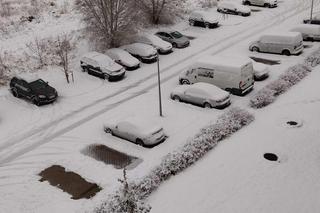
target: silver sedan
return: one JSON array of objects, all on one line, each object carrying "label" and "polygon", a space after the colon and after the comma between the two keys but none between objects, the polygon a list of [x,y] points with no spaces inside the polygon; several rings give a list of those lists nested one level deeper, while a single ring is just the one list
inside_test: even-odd
[{"label": "silver sedan", "polygon": [[230,94],[227,92],[211,84],[201,82],[190,85],[181,85],[174,89],[171,94],[171,98],[176,101],[181,101],[205,107],[206,108],[224,108],[230,105]]},{"label": "silver sedan", "polygon": [[173,47],[177,48],[181,48],[188,47],[190,44],[190,39],[187,37],[181,34],[180,32],[176,31],[160,31],[155,34],[155,35],[159,37],[165,41],[166,41],[172,44]]}]

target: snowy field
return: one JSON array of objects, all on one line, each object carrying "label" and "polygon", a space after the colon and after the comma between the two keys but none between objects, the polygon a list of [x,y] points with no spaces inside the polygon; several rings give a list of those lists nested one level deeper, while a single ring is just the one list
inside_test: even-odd
[{"label": "snowy field", "polygon": [[[274,60],[280,60],[281,64],[270,66],[270,77],[264,81],[256,82],[254,90],[244,97],[232,96],[232,106],[239,106],[254,112],[256,121],[248,127],[224,141],[213,151],[196,165],[165,183],[149,199],[153,212],[309,212],[317,212],[320,206],[315,198],[319,197],[318,151],[320,147],[317,143],[319,128],[317,122],[320,115],[317,111],[320,95],[316,93],[319,89],[320,70],[316,70],[298,85],[282,96],[275,103],[263,110],[253,110],[249,108],[249,98],[266,84],[275,79],[289,67],[302,61],[309,54],[320,47],[317,42],[304,42],[308,46],[300,56],[287,56],[257,53],[253,53],[248,50],[249,43],[257,38],[261,33],[269,31],[285,31],[296,25],[309,15],[310,2],[302,0],[284,0],[279,2],[279,6],[273,9],[253,7],[262,11],[252,13],[250,17],[230,16],[225,20],[221,20],[221,27],[214,29],[191,27],[185,22],[170,27],[195,38],[190,47],[183,49],[175,49],[172,54],[160,57],[164,117],[160,118],[158,114],[158,102],[156,64],[143,64],[139,70],[127,72],[124,80],[112,83],[93,77],[81,72],[78,66],[79,57],[74,61],[75,83],[67,86],[62,72],[54,69],[41,72],[24,74],[30,77],[41,77],[57,89],[60,96],[57,103],[39,108],[23,100],[14,98],[6,86],[0,89],[0,190],[2,194],[0,201],[0,212],[80,212],[89,211],[117,188],[122,171],[81,154],[81,150],[90,144],[99,143],[144,160],[139,166],[127,172],[130,179],[138,179],[160,163],[162,157],[181,146],[204,126],[213,121],[226,110],[206,109],[170,100],[170,93],[178,84],[178,74],[198,58],[204,55],[220,55],[231,58],[252,56]],[[151,149],[144,148],[104,133],[101,125],[107,120],[130,115],[152,118],[161,124],[169,137],[165,142]],[[39,172],[54,164],[58,164],[101,186],[103,190],[90,200],[71,200],[69,195],[45,182],[39,182]],[[30,30],[6,39],[0,39],[0,47],[9,50],[21,51],[24,45],[21,41],[29,42],[34,34],[45,36],[80,29],[82,24],[77,20],[77,15],[73,14],[48,23],[41,23]],[[302,128],[288,128],[284,126],[286,119],[299,119],[303,121]],[[269,162],[263,159],[263,152],[275,152],[280,156],[280,162]],[[79,50],[78,55],[86,52],[89,48],[84,43]],[[316,0],[316,12],[320,9]],[[214,7],[211,13],[216,13]]]}]

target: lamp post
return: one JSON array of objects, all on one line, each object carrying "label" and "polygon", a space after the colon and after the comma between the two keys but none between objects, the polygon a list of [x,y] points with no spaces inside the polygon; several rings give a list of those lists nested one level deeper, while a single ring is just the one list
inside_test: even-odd
[{"label": "lamp post", "polygon": [[311,0],[311,6],[310,19],[310,23],[312,21],[313,15],[313,10],[314,0]]},{"label": "lamp post", "polygon": [[162,105],[161,90],[161,86],[160,71],[159,57],[159,53],[157,53],[157,64],[158,80],[158,85],[159,101],[159,109],[160,117],[164,116],[163,115],[162,112]]}]

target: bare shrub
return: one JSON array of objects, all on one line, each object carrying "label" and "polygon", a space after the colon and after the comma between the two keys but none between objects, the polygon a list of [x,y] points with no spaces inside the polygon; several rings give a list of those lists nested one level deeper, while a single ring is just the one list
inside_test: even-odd
[{"label": "bare shrub", "polygon": [[1,0],[3,1],[0,2],[0,16],[3,17],[7,17],[11,16],[12,8],[10,2],[6,1]]},{"label": "bare shrub", "polygon": [[71,55],[71,51],[75,48],[74,43],[71,36],[67,34],[63,34],[63,35],[58,36],[56,40],[55,41],[56,45],[55,46],[55,53],[59,60],[59,62],[57,65],[61,66],[65,74],[67,82],[70,83],[69,75],[70,76],[71,75],[73,83],[74,81],[73,72],[71,71],[69,67],[70,65],[70,61],[72,57]]},{"label": "bare shrub", "polygon": [[49,43],[47,39],[40,39],[37,37],[35,37],[33,42],[26,44],[27,50],[26,54],[32,59],[36,60],[37,64],[38,64],[38,68],[41,68],[49,64],[46,62],[48,61],[46,56],[48,48],[48,45]]},{"label": "bare shrub", "polygon": [[319,65],[320,63],[320,49],[319,49],[315,51],[307,57],[306,56],[305,63],[308,66],[314,67]]},{"label": "bare shrub", "polygon": [[77,4],[79,9],[84,16],[84,20],[86,24],[86,31],[90,37],[97,45],[98,49],[106,49],[106,48],[119,46],[123,40],[131,36],[136,31],[137,23],[137,19],[138,11],[134,7],[136,1],[128,0],[78,0]]},{"label": "bare shrub", "polygon": [[0,85],[4,85],[8,82],[11,70],[9,62],[8,54],[5,51],[4,53],[0,53]]},{"label": "bare shrub", "polygon": [[171,23],[175,20],[176,16],[180,15],[183,11],[183,6],[186,1],[187,0],[136,0],[136,7],[140,9],[144,14],[148,21],[153,24],[166,24]]}]

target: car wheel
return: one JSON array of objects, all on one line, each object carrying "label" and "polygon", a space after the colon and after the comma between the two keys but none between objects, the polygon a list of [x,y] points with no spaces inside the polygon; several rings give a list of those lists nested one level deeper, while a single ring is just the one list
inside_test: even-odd
[{"label": "car wheel", "polygon": [[33,98],[32,101],[32,103],[38,106],[40,105],[40,103],[38,99],[37,98]]},{"label": "car wheel", "polygon": [[190,26],[194,26],[195,25],[195,21],[193,20],[189,20],[189,24]]},{"label": "car wheel", "polygon": [[221,12],[221,9],[219,8],[218,7],[217,12]]},{"label": "car wheel", "polygon": [[181,98],[179,96],[175,95],[175,97],[174,95],[172,99],[175,101],[180,102],[181,100]]},{"label": "car wheel", "polygon": [[210,103],[206,102],[203,104],[204,109],[205,108],[212,108],[212,105]]},{"label": "car wheel", "polygon": [[108,80],[109,82],[110,80],[110,75],[106,74],[104,74],[104,79]]},{"label": "car wheel", "polygon": [[177,44],[176,43],[172,43],[172,46],[175,48],[177,48]]},{"label": "car wheel", "polygon": [[263,5],[265,6],[263,7],[267,7],[271,8],[271,5],[268,3],[267,3]]},{"label": "car wheel", "polygon": [[259,52],[260,51],[258,47],[254,46],[253,48],[252,46],[252,51],[255,52]]},{"label": "car wheel", "polygon": [[139,146],[144,146],[145,145],[143,141],[144,140],[142,140],[138,138],[136,140],[136,144],[141,145]]},{"label": "car wheel", "polygon": [[252,4],[248,1],[246,1],[245,0],[244,5],[250,5]]},{"label": "car wheel", "polygon": [[205,28],[210,28],[210,24],[207,22],[205,22],[204,26],[205,24]]},{"label": "car wheel", "polygon": [[282,53],[282,55],[290,56],[291,54],[289,50],[283,50]]},{"label": "car wheel", "polygon": [[88,72],[88,68],[83,66],[82,69],[83,72]]},{"label": "car wheel", "polygon": [[106,127],[104,130],[105,132],[109,134],[113,134],[111,129]]},{"label": "car wheel", "polygon": [[189,85],[190,84],[189,80],[183,79],[181,82],[181,84],[185,84]]},{"label": "car wheel", "polygon": [[19,98],[19,95],[16,89],[12,89],[12,92],[13,96]]}]

